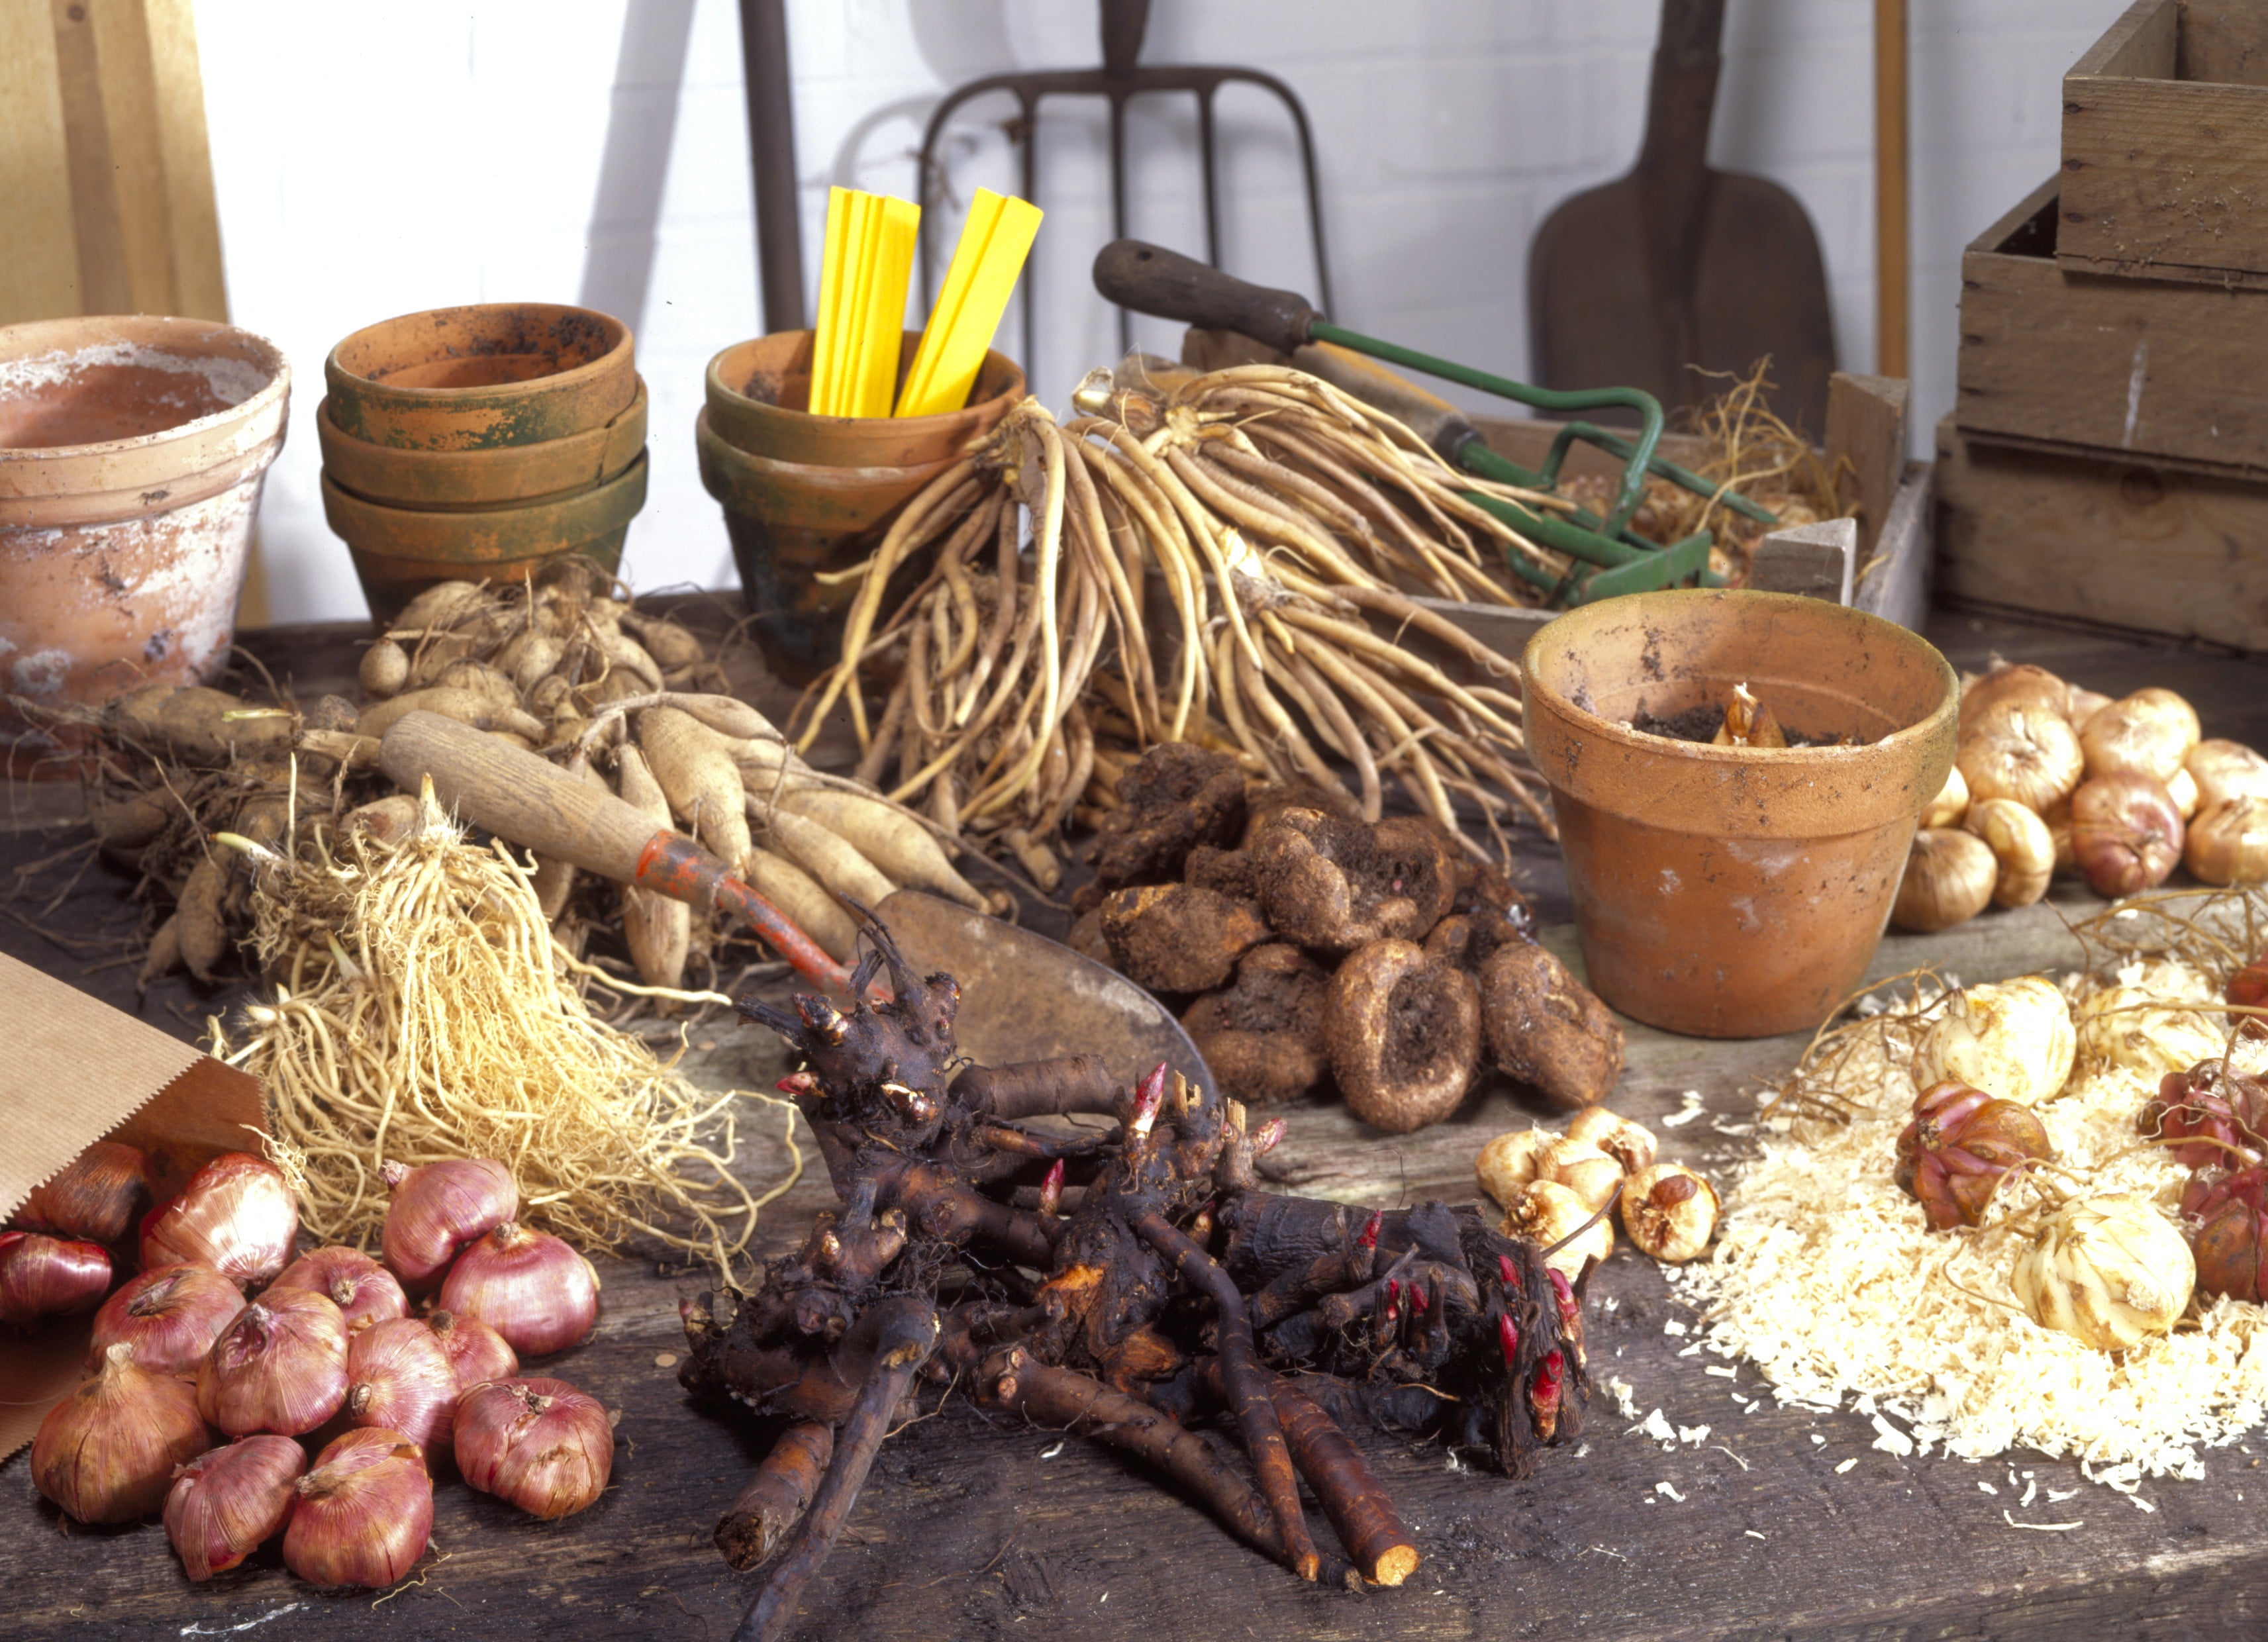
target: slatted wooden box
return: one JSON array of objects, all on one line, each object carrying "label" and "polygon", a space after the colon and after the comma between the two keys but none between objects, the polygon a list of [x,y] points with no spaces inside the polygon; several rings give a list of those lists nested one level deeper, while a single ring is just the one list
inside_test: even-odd
[{"label": "slatted wooden box", "polygon": [[2268,475],[2268,290],[2134,279],[2078,271],[2060,254],[2069,225],[2058,206],[2073,184],[2069,173],[2044,183],[1966,247],[1962,265],[1956,419],[1969,435],[2047,450],[2074,446],[2238,477]]},{"label": "slatted wooden box", "polygon": [[2137,0],[2065,76],[2058,259],[2071,270],[2218,285],[2268,285],[2268,8],[2257,0]]}]

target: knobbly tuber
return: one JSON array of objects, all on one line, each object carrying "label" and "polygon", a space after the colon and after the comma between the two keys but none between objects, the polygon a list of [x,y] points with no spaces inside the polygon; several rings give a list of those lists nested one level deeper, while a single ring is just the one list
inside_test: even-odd
[{"label": "knobbly tuber", "polygon": [[1508,1075],[1537,1089],[1556,1108],[1572,1111],[1600,1102],[1613,1087],[1624,1066],[1624,1034],[1609,1010],[1542,946],[1516,941],[1500,946],[1480,969],[1481,1011],[1493,1064]]},{"label": "knobbly tuber", "polygon": [[1332,978],[1327,999],[1324,1039],[1333,1074],[1351,1108],[1366,1122],[1390,1133],[1407,1133],[1447,1117],[1465,1097],[1478,1066],[1483,1041],[1480,989],[1469,974],[1450,963],[1437,961],[1413,941],[1388,939],[1372,942],[1347,958]]},{"label": "knobbly tuber", "polygon": [[1103,892],[1130,884],[1178,878],[1191,850],[1201,844],[1233,844],[1243,832],[1246,816],[1245,780],[1236,759],[1184,742],[1167,742],[1145,754],[1116,785],[1120,806],[1108,814],[1100,828],[1094,859],[1096,886]]},{"label": "knobbly tuber", "polygon": [[1233,984],[1200,998],[1182,1019],[1225,1095],[1254,1105],[1292,1100],[1320,1086],[1329,1070],[1323,1032],[1329,975],[1296,946],[1273,942],[1253,947],[1239,960]]},{"label": "knobbly tuber", "polygon": [[1320,954],[1344,954],[1379,939],[1422,939],[1448,910],[1455,892],[1455,863],[1449,843],[1432,823],[1412,818],[1396,818],[1369,826],[1310,810],[1291,809],[1278,813],[1256,835],[1251,845],[1263,911],[1270,927],[1285,938]]},{"label": "knobbly tuber", "polygon": [[[1130,1088],[1092,1057],[1001,1069],[962,1066],[954,1040],[959,988],[948,975],[916,976],[871,917],[848,1014],[818,996],[798,996],[792,1012],[744,998],[741,1013],[785,1037],[806,1064],[782,1082],[810,1122],[843,1208],[818,1218],[800,1250],[770,1263],[750,1292],[706,1294],[683,1306],[689,1350],[679,1377],[691,1393],[736,1402],[771,1424],[790,1450],[767,1462],[719,1528],[720,1544],[736,1559],[781,1545],[739,1635],[777,1637],[843,1525],[908,1387],[965,1385],[980,1404],[1113,1445],[1161,1476],[1247,1543],[1307,1579],[1399,1584],[1418,1565],[1419,1550],[1344,1427],[1366,1423],[1443,1441],[1515,1476],[1531,1473],[1540,1447],[1577,1437],[1587,1400],[1579,1284],[1556,1283],[1535,1245],[1492,1231],[1476,1209],[1434,1204],[1371,1212],[1255,1190],[1256,1157],[1281,1138],[1280,1122],[1248,1129],[1242,1106],[1158,1067]],[[1022,1129],[1016,1118],[1043,1112],[1115,1116],[1117,1128],[1071,1136]],[[1346,1559],[1318,1548],[1298,1496],[1301,1484],[1315,1496]],[[873,1002],[868,984],[886,968],[891,999]]]},{"label": "knobbly tuber", "polygon": [[1142,885],[1113,892],[1101,905],[1101,930],[1117,968],[1141,985],[1163,993],[1189,993],[1206,990],[1226,983],[1242,954],[1269,939],[1269,929],[1253,903],[1189,884]]}]

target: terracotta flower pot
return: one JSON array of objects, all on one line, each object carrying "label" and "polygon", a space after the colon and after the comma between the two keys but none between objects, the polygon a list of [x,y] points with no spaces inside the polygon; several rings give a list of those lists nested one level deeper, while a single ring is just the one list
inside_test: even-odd
[{"label": "terracotta flower pot", "polygon": [[54,320],[0,328],[0,689],[44,702],[95,702],[149,681],[195,682],[225,660],[262,480],[284,443],[291,371],[280,350],[252,333],[205,320],[130,315]]},{"label": "terracotta flower pot", "polygon": [[470,511],[554,499],[600,484],[620,475],[645,447],[648,397],[641,379],[631,403],[609,423],[587,431],[533,445],[449,452],[400,450],[341,433],[329,419],[328,397],[317,409],[316,423],[325,472],[342,489],[367,501],[421,511]]},{"label": "terracotta flower pot", "polygon": [[[989,353],[967,409],[925,418],[855,418],[812,416],[807,410],[813,334],[799,330],[762,337],[722,350],[707,367],[707,406],[696,421],[703,483],[721,504],[759,645],[776,672],[793,681],[805,681],[834,661],[854,585],[821,586],[812,574],[853,565],[871,554],[904,503],[995,427],[1026,392],[1022,371],[998,352]],[[902,364],[910,364],[918,334],[908,333]]]},{"label": "terracotta flower pot", "polygon": [[397,449],[445,452],[473,451],[559,439],[608,425],[630,405],[637,390],[632,336],[622,321],[592,310],[544,304],[484,304],[408,314],[355,332],[335,347],[324,366],[331,423],[349,438]]},{"label": "terracotta flower pot", "polygon": [[321,483],[327,521],[347,542],[373,618],[387,622],[421,589],[447,579],[517,581],[569,557],[587,559],[610,573],[617,567],[627,528],[645,499],[649,462],[642,451],[622,473],[603,484],[552,501],[480,511],[427,512],[386,506],[349,494],[326,474]]},{"label": "terracotta flower pot", "polygon": [[[1552,789],[1590,986],[1616,1010],[1664,1029],[1711,1037],[1757,1037],[1815,1027],[1859,983],[1886,924],[1919,813],[1943,784],[1955,750],[1959,688],[1953,669],[1925,639],[1880,618],[1811,598],[1743,591],[1685,590],[1626,596],[1572,610],[1541,629],[1525,649],[1522,666],[1528,754]],[[1863,744],[1764,750],[1697,745],[1626,727],[1642,713],[1665,718],[1725,697],[1745,681],[1791,731],[1810,737],[1855,734]]]}]

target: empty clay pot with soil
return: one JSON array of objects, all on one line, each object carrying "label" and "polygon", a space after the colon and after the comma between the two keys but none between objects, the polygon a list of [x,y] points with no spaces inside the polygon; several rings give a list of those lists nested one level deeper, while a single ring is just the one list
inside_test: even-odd
[{"label": "empty clay pot with soil", "polygon": [[328,416],[338,432],[364,442],[403,450],[462,452],[539,444],[604,428],[631,405],[637,390],[632,334],[620,320],[593,310],[548,304],[498,303],[438,309],[400,316],[355,332],[336,344],[325,364]]},{"label": "empty clay pot with soil", "polygon": [[[1861,980],[1885,926],[1919,814],[1943,785],[1955,750],[1959,696],[1955,671],[1925,639],[1887,621],[1820,600],[1749,591],[1683,590],[1624,596],[1573,610],[1539,630],[1522,656],[1528,754],[1552,789],[1589,985],[1616,1010],[1660,1028],[1709,1037],[1756,1037],[1815,1027]],[[1725,699],[1744,682],[1796,739],[1854,737],[1859,744],[1760,748],[1705,745],[1633,729],[1638,718],[1666,719]]]},{"label": "empty clay pot with soil", "polygon": [[[807,409],[813,333],[799,330],[757,338],[722,350],[708,364],[706,406],[696,423],[703,484],[721,504],[757,639],[768,660],[783,677],[805,682],[836,659],[844,615],[858,587],[853,582],[828,587],[814,580],[814,572],[843,569],[870,556],[902,505],[993,427],[1026,393],[1022,372],[998,351],[988,353],[966,409],[931,416],[856,418],[813,416]],[[919,334],[909,332],[902,352],[902,372],[914,358]],[[910,561],[901,572],[909,589],[926,568]]]},{"label": "empty clay pot with soil", "polygon": [[46,703],[97,702],[146,683],[197,683],[225,660],[262,482],[284,441],[291,372],[279,349],[254,334],[214,321],[151,316],[68,318],[0,328],[0,689]]}]

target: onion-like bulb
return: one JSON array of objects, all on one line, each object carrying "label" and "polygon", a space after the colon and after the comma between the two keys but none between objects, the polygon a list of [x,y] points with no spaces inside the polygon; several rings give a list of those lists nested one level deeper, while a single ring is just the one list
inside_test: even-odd
[{"label": "onion-like bulb", "polygon": [[2011,1287],[2036,1323],[2072,1335],[2093,1349],[2126,1350],[2169,1331],[2189,1305],[2197,1275],[2190,1246],[2172,1223],[2147,1200],[2132,1195],[2109,1195],[2069,1202],[2054,1214],[2035,1241],[2019,1254],[2011,1276]]},{"label": "onion-like bulb", "polygon": [[1679,1264],[1704,1253],[1714,1229],[1719,1202],[1712,1185],[1697,1173],[1677,1163],[1658,1163],[1631,1177],[1622,1187],[1619,1205],[1625,1231],[1636,1245],[1657,1261]]},{"label": "onion-like bulb", "polygon": [[2082,778],[2083,758],[2079,738],[2062,718],[2048,711],[2012,705],[1990,711],[1962,735],[1956,755],[1957,766],[1966,780],[1972,803],[1996,798],[2011,798],[2038,813],[2073,791]]},{"label": "onion-like bulb", "polygon": [[2176,806],[2160,782],[2139,773],[2122,771],[2091,777],[2073,796],[2071,807],[2073,847],[2080,871],[2097,894],[2114,899],[2132,895],[2163,882],[2182,859],[2186,833]]},{"label": "onion-like bulb", "polygon": [[508,1167],[490,1158],[442,1160],[413,1168],[392,1161],[381,1170],[392,1193],[381,1236],[385,1263],[410,1288],[422,1291],[438,1280],[461,1248],[515,1218],[519,1196]]},{"label": "onion-like bulb", "polygon": [[1598,1105],[1577,1113],[1566,1130],[1566,1139],[1592,1145],[1616,1160],[1626,1173],[1634,1174],[1653,1165],[1657,1156],[1657,1138],[1641,1124]]},{"label": "onion-like bulb", "polygon": [[88,1312],[99,1307],[111,1283],[112,1269],[108,1254],[99,1243],[61,1240],[38,1233],[11,1231],[0,1233],[0,1323],[26,1329],[46,1316]]},{"label": "onion-like bulb", "polygon": [[214,1269],[200,1263],[186,1263],[138,1274],[114,1293],[97,1314],[92,1325],[90,1356],[99,1359],[111,1344],[123,1342],[133,1346],[136,1363],[154,1373],[193,1376],[215,1340],[245,1307],[239,1287]]},{"label": "onion-like bulb", "polygon": [[301,1445],[288,1437],[263,1433],[247,1436],[205,1453],[180,1469],[165,1501],[164,1518],[167,1535],[190,1581],[201,1581],[239,1565],[247,1555],[283,1528],[297,1498],[295,1483],[306,1469]]},{"label": "onion-like bulb", "polygon": [[446,1310],[433,1310],[424,1322],[446,1353],[461,1387],[470,1387],[488,1381],[516,1378],[521,1366],[511,1345],[492,1327],[475,1317],[462,1316]]},{"label": "onion-like bulb", "polygon": [[315,1467],[294,1483],[297,1497],[284,1542],[284,1562],[298,1576],[320,1587],[358,1586],[373,1588],[390,1585],[408,1574],[429,1543],[433,1515],[431,1481],[417,1445],[401,1432],[373,1428],[349,1432],[323,1448]]},{"label": "onion-like bulb", "polygon": [[2031,1161],[2051,1158],[2053,1151],[2043,1126],[2029,1108],[1954,1080],[1926,1088],[1915,1101],[1912,1119],[1898,1138],[1896,1182],[1923,1205],[1930,1229],[1940,1232],[1978,1224],[2008,1173]]},{"label": "onion-like bulb", "polygon": [[2052,673],[2036,665],[1998,663],[1984,674],[1964,681],[1959,710],[1959,729],[1964,734],[1996,708],[2014,707],[2065,716],[2068,706],[2071,687]]},{"label": "onion-like bulb", "polygon": [[151,1194],[151,1170],[147,1155],[137,1147],[120,1142],[96,1141],[51,1180],[35,1189],[13,1218],[14,1224],[26,1229],[107,1244],[117,1243],[128,1235],[148,1208]]},{"label": "onion-like bulb", "polygon": [[1944,785],[1922,814],[1918,824],[1924,828],[1956,827],[1961,823],[1970,806],[1970,798],[1966,780],[1955,763],[1949,767]]},{"label": "onion-like bulb", "polygon": [[2183,858],[2192,874],[2203,882],[2219,887],[2268,881],[2268,797],[2224,799],[2202,810],[2188,828],[2183,847]]},{"label": "onion-like bulb", "polygon": [[1971,806],[1963,823],[1964,829],[1982,839],[1992,850],[1998,867],[1992,898],[1995,904],[2011,908],[2027,906],[2040,900],[2048,889],[2056,864],[2056,844],[2048,825],[2037,814],[2012,799],[1994,799]]},{"label": "onion-like bulb", "polygon": [[446,1451],[460,1386],[456,1371],[434,1333],[422,1321],[402,1318],[379,1322],[354,1336],[349,1345],[346,1414],[352,1425],[399,1431],[428,1452]]},{"label": "onion-like bulb", "polygon": [[294,1436],[315,1430],[341,1409],[347,1391],[346,1329],[337,1307],[326,1296],[310,1290],[274,1290],[246,1307],[217,1340],[196,1373],[197,1402],[206,1419],[231,1436],[264,1431]]},{"label": "onion-like bulb", "polygon": [[[2232,975],[2224,990],[2224,1002],[2250,1010],[2268,1009],[2268,954],[2254,960]],[[2257,1039],[2268,1037],[2268,1015],[2245,1014],[2231,1016],[2243,1036]]]},{"label": "onion-like bulb", "polygon": [[2112,703],[2112,697],[2073,683],[2069,689],[2063,714],[2076,732],[2083,733],[2087,725],[2098,711]]},{"label": "onion-like bulb", "polygon": [[2250,747],[2229,740],[2214,739],[2200,741],[2186,756],[2183,768],[2196,783],[2200,807],[2237,798],[2250,797],[2268,799],[2268,759]]},{"label": "onion-like bulb", "polygon": [[2201,732],[2198,715],[2188,702],[2171,690],[2151,686],[2102,708],[2089,718],[2081,743],[2087,773],[2090,777],[2126,771],[2163,784],[2183,768],[2189,752],[2199,743]]},{"label": "onion-like bulb", "polygon": [[488,1322],[521,1357],[541,1357],[575,1344],[589,1335],[597,1318],[599,1282],[591,1264],[560,1239],[506,1221],[460,1253],[445,1281],[440,1296],[441,1307]]},{"label": "onion-like bulb", "polygon": [[1554,1181],[1535,1180],[1519,1189],[1507,1204],[1500,1230],[1506,1235],[1521,1237],[1552,1251],[1543,1255],[1545,1265],[1573,1280],[1580,1278],[1585,1265],[1594,1259],[1603,1261],[1613,1254],[1614,1236],[1610,1219],[1587,1206],[1573,1190]]},{"label": "onion-like bulb", "polygon": [[1891,913],[1891,921],[1903,929],[1928,933],[1951,927],[1979,914],[1990,904],[2000,870],[1991,847],[1972,834],[1955,828],[1930,828],[1916,833]]},{"label": "onion-like bulb", "polygon": [[317,1249],[291,1263],[269,1285],[269,1292],[290,1288],[326,1293],[338,1307],[350,1333],[408,1314],[408,1300],[396,1278],[372,1257],[349,1247],[335,1246]]},{"label": "onion-like bulb", "polygon": [[453,1446],[460,1470],[471,1486],[507,1500],[539,1518],[554,1519],[571,1514],[594,1503],[606,1488],[613,1455],[612,1425],[602,1405],[560,1380],[526,1378],[473,1386],[463,1394],[457,1410]]},{"label": "onion-like bulb", "polygon": [[130,1345],[113,1344],[96,1373],[48,1412],[34,1439],[31,1456],[32,1478],[41,1493],[81,1523],[129,1522],[157,1511],[166,1498],[175,1469],[205,1450],[210,1438],[189,1388],[183,1381],[136,1367]]},{"label": "onion-like bulb", "polygon": [[2185,767],[2179,769],[2163,784],[2178,814],[2186,824],[2197,814],[2201,805],[2201,799],[2194,779]]},{"label": "onion-like bulb", "polygon": [[296,1203],[282,1172],[274,1163],[239,1152],[217,1156],[196,1173],[180,1196],[152,1215],[144,1226],[141,1241],[142,1264],[147,1270],[189,1261],[202,1262],[244,1285],[261,1284],[281,1271],[289,1259],[298,1227]]}]

